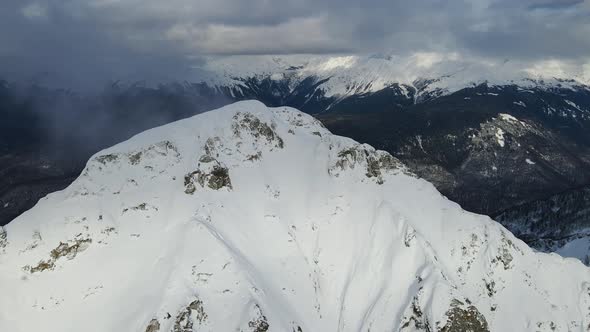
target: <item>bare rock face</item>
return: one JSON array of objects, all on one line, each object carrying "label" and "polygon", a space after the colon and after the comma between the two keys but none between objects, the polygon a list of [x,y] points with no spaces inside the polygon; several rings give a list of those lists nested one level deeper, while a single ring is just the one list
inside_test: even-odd
[{"label": "bare rock face", "polygon": [[448,320],[444,327],[439,331],[444,332],[461,332],[465,331],[480,332],[490,332],[489,328],[484,316],[477,310],[477,308],[471,305],[464,308],[465,304],[457,300],[452,302],[451,307],[447,313]]},{"label": "bare rock face", "polygon": [[232,128],[236,137],[240,137],[245,134],[254,137],[256,141],[262,140],[271,145],[277,148],[284,148],[284,140],[274,131],[273,126],[262,121],[252,114],[248,113],[237,113],[233,118]]},{"label": "bare rock face", "polygon": [[197,185],[201,188],[208,188],[214,190],[219,190],[225,188],[231,190],[232,186],[228,168],[210,156],[204,154],[199,160],[199,169],[188,174],[184,178],[185,193],[192,194],[197,190]]},{"label": "bare rock face", "polygon": [[156,319],[152,319],[146,328],[145,332],[159,332],[160,330],[160,324],[158,320]]},{"label": "bare rock face", "polygon": [[198,330],[199,326],[205,323],[208,317],[204,309],[202,301],[198,300],[192,302],[181,311],[180,311],[176,317],[174,324],[173,332],[192,332]]},{"label": "bare rock face", "polygon": [[0,226],[0,248],[5,248],[7,245],[8,244],[7,233],[4,227],[2,226]]},{"label": "bare rock face", "polygon": [[23,268],[31,273],[42,272],[46,270],[51,270],[55,268],[55,264],[60,258],[64,257],[68,260],[72,260],[81,252],[85,251],[88,247],[92,241],[91,239],[76,239],[67,243],[61,242],[59,244],[55,249],[51,250],[49,259],[39,261],[37,265],[32,267],[26,266]]},{"label": "bare rock face", "polygon": [[267,321],[267,319],[263,314],[259,306],[255,305],[253,312],[254,317],[248,322],[248,326],[251,332],[264,332],[268,331],[270,327]]},{"label": "bare rock face", "polygon": [[374,179],[379,184],[383,184],[385,172],[393,174],[397,172],[402,172],[409,175],[412,175],[403,164],[398,159],[383,151],[377,151],[373,148],[367,145],[358,145],[348,148],[338,152],[338,161],[330,168],[329,173],[337,177],[340,172],[359,167],[365,169],[365,176],[370,179]]}]

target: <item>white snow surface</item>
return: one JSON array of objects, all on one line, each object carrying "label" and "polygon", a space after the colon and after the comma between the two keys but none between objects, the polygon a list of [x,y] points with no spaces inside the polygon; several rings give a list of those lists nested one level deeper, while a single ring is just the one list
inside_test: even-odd
[{"label": "white snow surface", "polygon": [[567,243],[563,246],[555,250],[556,253],[564,257],[573,257],[579,259],[587,264],[590,264],[590,236],[586,236],[571,241]]},{"label": "white snow surface", "polygon": [[500,112],[499,117],[500,119],[506,121],[514,123],[518,123],[520,121],[517,118],[509,114],[501,113]]},{"label": "white snow surface", "polygon": [[[0,331],[144,331],[156,319],[160,331],[176,331],[176,320],[189,328],[177,331],[255,331],[257,327],[268,327],[268,331],[419,331],[427,325],[434,332],[453,322],[447,315],[451,307],[466,310],[472,305],[484,316],[490,331],[586,331],[590,323],[590,270],[578,260],[534,252],[500,225],[487,217],[466,212],[444,197],[429,183],[410,174],[388,154],[332,134],[311,117],[291,108],[268,108],[259,102],[246,101],[147,131],[99,153],[90,160],[81,176],[65,190],[52,194],[5,227],[5,239],[0,235]],[[206,175],[213,165],[227,169],[231,183],[216,190],[184,177],[198,171]]]},{"label": "white snow surface", "polygon": [[500,146],[500,147],[504,147],[505,145],[505,139],[504,135],[505,133],[502,128],[497,128],[495,134],[497,142]]},{"label": "white snow surface", "polygon": [[519,102],[513,102],[513,104],[523,107],[528,107],[525,105],[527,104],[522,101],[517,101]]},{"label": "white snow surface", "polygon": [[569,105],[575,108],[576,109],[581,111],[582,109],[575,103],[569,100],[565,99],[565,102]]}]

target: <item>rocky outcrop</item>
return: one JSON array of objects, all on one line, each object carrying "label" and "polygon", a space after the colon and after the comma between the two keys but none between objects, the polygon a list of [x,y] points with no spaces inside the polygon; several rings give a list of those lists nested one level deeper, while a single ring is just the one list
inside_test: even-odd
[{"label": "rocky outcrop", "polygon": [[76,240],[65,242],[67,243],[61,242],[55,249],[51,250],[49,259],[44,260],[40,261],[36,266],[25,266],[23,270],[33,273],[42,272],[46,270],[53,270],[57,261],[64,256],[68,260],[72,260],[81,252],[85,251],[93,241],[90,239],[76,239]]},{"label": "rocky outcrop", "polygon": [[240,137],[244,134],[248,134],[255,138],[255,140],[265,140],[267,144],[270,144],[277,148],[284,148],[284,140],[274,131],[272,123],[269,127],[268,123],[263,122],[254,115],[249,113],[237,113],[233,118],[234,121],[232,125],[233,132],[236,137]]},{"label": "rocky outcrop", "polygon": [[365,176],[370,179],[374,179],[379,184],[383,184],[384,175],[387,173],[393,174],[397,172],[402,172],[406,174],[410,174],[406,167],[397,159],[383,151],[378,151],[367,145],[361,145],[359,144],[341,151],[337,153],[338,160],[329,170],[330,174],[338,177],[340,172],[357,168],[364,168]]},{"label": "rocky outcrop", "polygon": [[205,323],[208,317],[204,309],[202,301],[197,299],[189,304],[182,310],[178,314],[174,322],[173,332],[194,332],[197,327]]},{"label": "rocky outcrop", "polygon": [[184,178],[185,194],[192,194],[197,190],[197,186],[214,190],[220,190],[224,188],[231,190],[232,186],[228,168],[215,159],[208,155],[202,155],[199,160],[199,169],[188,174]]},{"label": "rocky outcrop", "polygon": [[468,331],[475,332],[490,332],[489,328],[484,316],[479,312],[475,306],[471,305],[465,307],[464,303],[455,299],[451,304],[451,308],[447,311],[446,315],[448,318],[447,323],[440,330],[440,332],[464,332]]},{"label": "rocky outcrop", "polygon": [[160,330],[160,324],[158,320],[156,319],[152,319],[146,328],[145,332],[159,332]]}]

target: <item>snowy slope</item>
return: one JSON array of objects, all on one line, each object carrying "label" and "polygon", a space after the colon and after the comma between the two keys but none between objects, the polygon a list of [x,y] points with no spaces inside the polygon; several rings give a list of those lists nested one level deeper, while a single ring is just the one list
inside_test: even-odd
[{"label": "snowy slope", "polygon": [[516,61],[493,62],[488,60],[466,59],[454,54],[419,53],[409,56],[381,55],[350,55],[334,56],[330,55],[230,56],[211,57],[197,67],[204,77],[198,78],[212,86],[221,87],[244,88],[243,80],[250,78],[264,79],[268,78],[275,81],[287,80],[293,89],[305,79],[312,77],[322,84],[318,87],[324,91],[326,97],[342,97],[376,92],[395,84],[401,85],[401,94],[410,95],[409,90],[418,90],[416,97],[426,94],[446,95],[465,88],[485,83],[499,86],[515,84],[523,88],[540,88],[549,89],[557,87],[573,89],[587,89],[590,82],[590,74],[570,69],[540,64],[523,63]]},{"label": "snowy slope", "polygon": [[590,266],[590,236],[582,236],[568,241],[562,246],[557,248],[554,252],[562,256],[567,257],[574,257],[580,259],[585,264]]},{"label": "snowy slope", "polygon": [[587,331],[590,324],[590,270],[577,260],[534,252],[500,225],[483,216],[468,213],[439,194],[431,184],[408,173],[403,165],[386,153],[329,133],[316,119],[290,108],[267,108],[259,102],[246,101],[148,131],[93,156],[81,176],[66,190],[51,194],[0,232],[0,331],[443,331]]},{"label": "snowy slope", "polygon": [[497,221],[512,231],[515,235],[524,240],[534,249],[545,252],[554,252],[566,257],[574,257],[579,259],[587,265],[590,265],[590,187],[586,186],[554,195],[546,199],[529,202],[504,211],[495,217]]}]

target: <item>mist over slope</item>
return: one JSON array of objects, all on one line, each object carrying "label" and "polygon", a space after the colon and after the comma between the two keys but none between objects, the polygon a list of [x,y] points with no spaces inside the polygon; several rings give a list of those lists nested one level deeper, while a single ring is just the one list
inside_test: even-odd
[{"label": "mist over slope", "polygon": [[469,213],[442,196],[431,184],[413,175],[399,160],[382,151],[330,133],[316,119],[290,108],[268,108],[259,102],[242,102],[145,132],[92,156],[80,177],[66,189],[50,195],[1,230],[0,243],[0,283],[5,289],[0,300],[0,328],[12,331],[48,330],[57,331],[355,331],[359,330],[432,331],[553,331],[585,331],[590,323],[590,273],[579,261],[535,252],[490,218]]},{"label": "mist over slope", "polygon": [[144,130],[203,112],[229,103],[230,99],[217,95],[210,95],[197,84],[179,83],[150,86],[140,83],[130,84],[114,82],[93,93],[80,93],[73,90],[54,89],[34,84],[0,82],[0,225],[4,225],[31,207],[41,198],[51,192],[65,188],[79,175],[89,157],[100,150],[124,140]]}]

